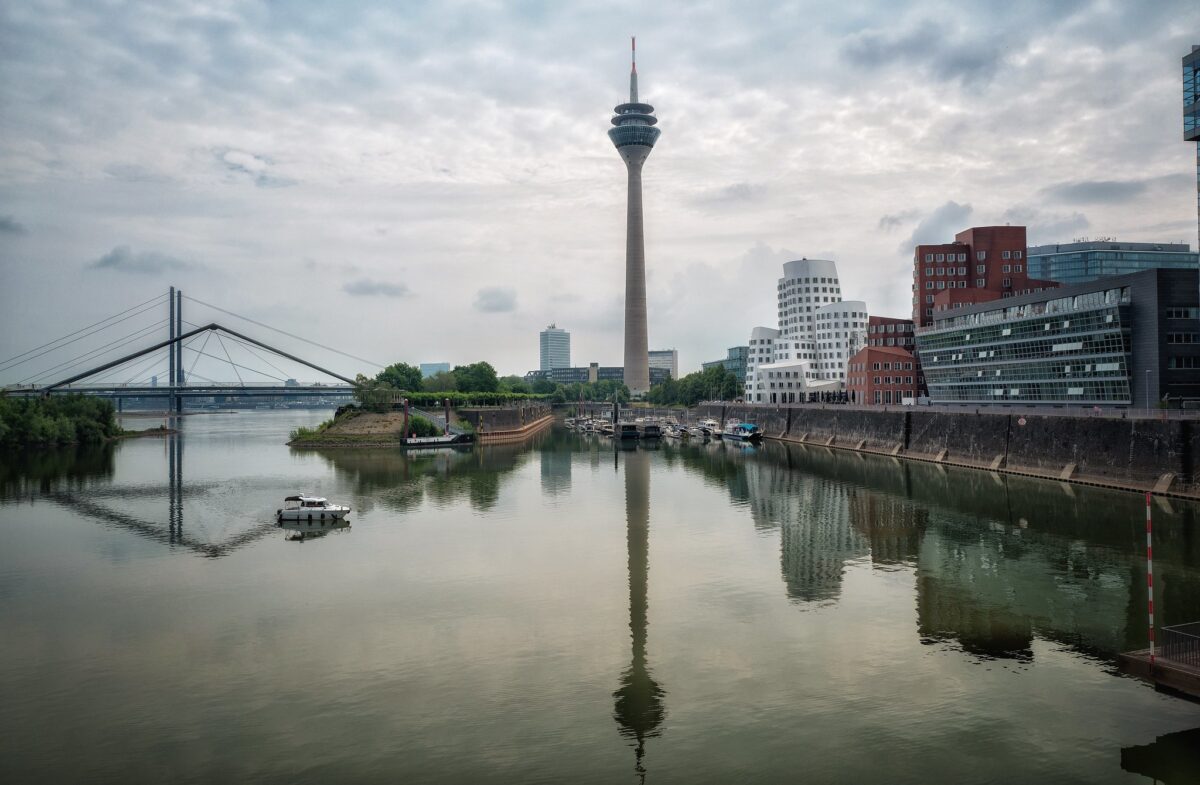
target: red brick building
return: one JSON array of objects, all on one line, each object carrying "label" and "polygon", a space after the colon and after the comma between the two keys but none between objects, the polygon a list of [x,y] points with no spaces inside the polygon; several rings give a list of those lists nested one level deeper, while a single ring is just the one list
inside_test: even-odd
[{"label": "red brick building", "polygon": [[896,347],[869,345],[854,355],[847,364],[847,389],[850,402],[859,404],[874,405],[901,404],[905,398],[915,398],[925,395],[925,381],[918,362],[912,353],[902,348]]},{"label": "red brick building", "polygon": [[1026,244],[1026,228],[1022,226],[972,227],[957,234],[953,243],[917,246],[914,253],[913,320],[918,326],[929,326],[935,312],[949,310],[962,305],[988,301],[1059,286],[1056,282],[1028,278],[1025,256]]},{"label": "red brick building", "polygon": [[867,346],[887,346],[903,348],[911,352],[915,350],[915,329],[914,322],[910,319],[875,316],[868,316]]}]

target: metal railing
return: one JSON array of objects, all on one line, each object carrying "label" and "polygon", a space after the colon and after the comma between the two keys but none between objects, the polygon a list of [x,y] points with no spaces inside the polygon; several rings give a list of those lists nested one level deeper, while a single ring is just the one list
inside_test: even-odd
[{"label": "metal railing", "polygon": [[1160,630],[1161,648],[1159,656],[1164,659],[1194,667],[1200,668],[1200,622],[1163,627]]}]

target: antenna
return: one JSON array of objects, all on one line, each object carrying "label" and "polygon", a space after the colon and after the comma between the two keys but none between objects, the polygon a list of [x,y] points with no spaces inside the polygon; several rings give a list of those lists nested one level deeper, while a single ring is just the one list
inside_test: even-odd
[{"label": "antenna", "polygon": [[631,36],[631,72],[636,73],[636,36]]}]

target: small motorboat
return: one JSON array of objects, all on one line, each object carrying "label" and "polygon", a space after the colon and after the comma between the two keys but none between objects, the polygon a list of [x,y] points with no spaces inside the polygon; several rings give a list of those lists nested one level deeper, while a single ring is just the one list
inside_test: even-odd
[{"label": "small motorboat", "polygon": [[277,510],[277,521],[307,521],[338,520],[347,515],[351,510],[349,506],[330,504],[326,498],[305,494],[285,497],[285,507]]},{"label": "small motorboat", "polygon": [[752,424],[737,422],[731,422],[722,434],[723,439],[727,440],[749,442],[757,442],[762,440],[762,430],[757,426]]}]

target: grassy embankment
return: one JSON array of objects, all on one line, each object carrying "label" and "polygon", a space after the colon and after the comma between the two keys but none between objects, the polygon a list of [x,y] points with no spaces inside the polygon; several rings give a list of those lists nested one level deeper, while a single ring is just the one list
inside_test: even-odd
[{"label": "grassy embankment", "polygon": [[[294,446],[332,446],[373,445],[398,443],[403,435],[399,415],[368,412],[358,409],[348,409],[331,419],[323,422],[314,428],[300,427],[290,433],[288,444]],[[412,414],[409,419],[409,431],[419,437],[441,435],[441,430],[426,418]]]}]

